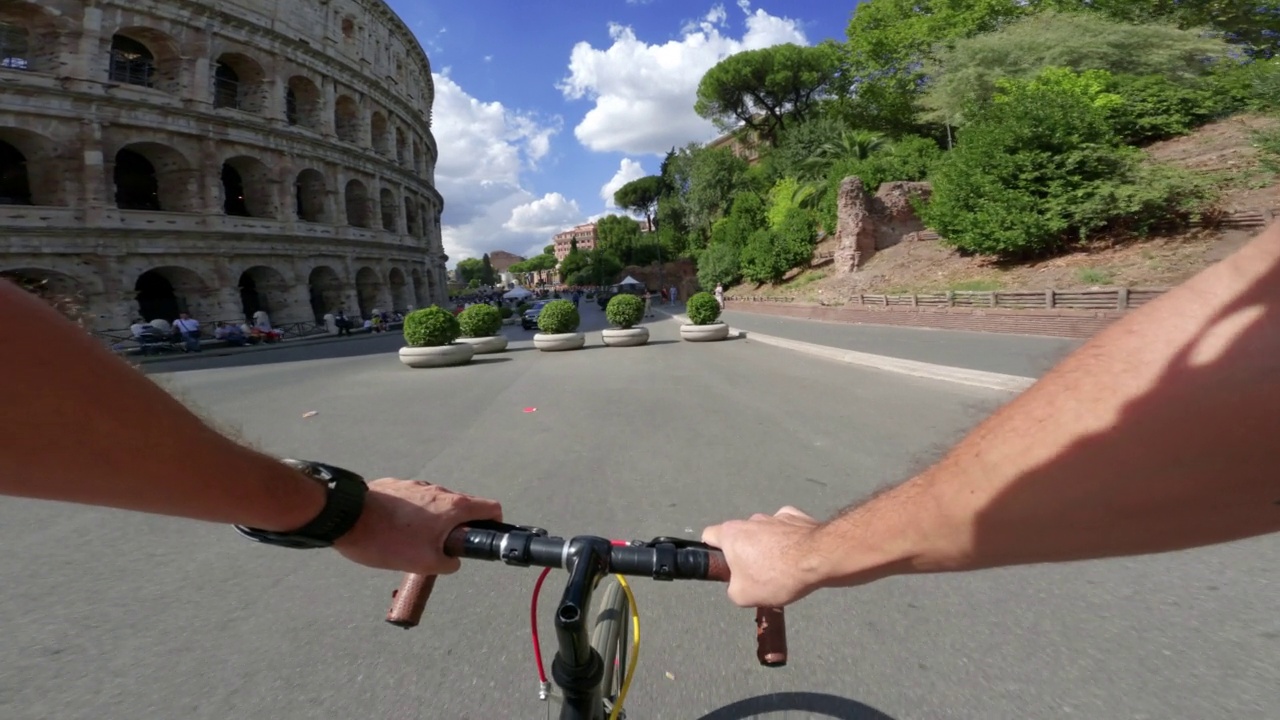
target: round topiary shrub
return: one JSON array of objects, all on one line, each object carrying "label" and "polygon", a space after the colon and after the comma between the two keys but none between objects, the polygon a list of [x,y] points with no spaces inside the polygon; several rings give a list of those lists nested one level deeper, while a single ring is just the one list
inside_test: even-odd
[{"label": "round topiary shrub", "polygon": [[411,347],[433,347],[447,345],[455,341],[461,333],[458,318],[448,311],[438,306],[432,306],[411,312],[404,318],[403,331],[406,344]]},{"label": "round topiary shrub", "polygon": [[721,310],[719,304],[713,295],[707,292],[700,292],[695,294],[687,301],[686,310],[691,323],[695,325],[708,325],[716,322],[720,316]]},{"label": "round topiary shrub", "polygon": [[512,309],[506,306],[499,307],[500,319],[505,320],[513,316],[513,312]]},{"label": "round topiary shrub", "polygon": [[462,337],[476,338],[493,336],[500,332],[502,316],[497,307],[487,304],[476,304],[464,310],[457,318]]},{"label": "round topiary shrub", "polygon": [[530,303],[522,302],[517,305],[516,309],[516,313],[522,316],[531,307]]},{"label": "round topiary shrub", "polygon": [[538,318],[538,327],[541,332],[548,334],[575,333],[580,323],[580,317],[578,311],[570,300],[553,300],[545,305],[540,312]]},{"label": "round topiary shrub", "polygon": [[643,319],[644,307],[644,301],[637,296],[629,294],[618,294],[608,301],[606,308],[606,316],[609,322],[619,328],[627,329],[637,324]]}]

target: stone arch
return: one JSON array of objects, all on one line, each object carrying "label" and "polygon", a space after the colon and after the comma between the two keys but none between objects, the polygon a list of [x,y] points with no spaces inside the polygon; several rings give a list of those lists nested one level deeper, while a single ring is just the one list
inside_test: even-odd
[{"label": "stone arch", "polygon": [[390,155],[390,135],[388,123],[386,116],[380,111],[375,110],[371,116],[370,125],[372,144],[374,151],[382,155]]},{"label": "stone arch", "polygon": [[56,72],[58,65],[58,55],[62,48],[64,33],[58,26],[58,17],[38,2],[0,3],[0,69],[17,70],[50,74]]},{"label": "stone arch", "polygon": [[274,190],[270,170],[262,161],[250,156],[236,156],[228,159],[222,164],[221,173],[222,207],[225,214],[231,216],[266,218],[273,218],[277,216]]},{"label": "stone arch", "polygon": [[364,266],[359,269],[356,276],[356,289],[360,315],[364,318],[370,317],[373,310],[378,309],[378,304],[383,291],[383,284],[377,272],[372,267]]},{"label": "stone arch", "polygon": [[130,27],[118,30],[111,36],[108,54],[108,78],[110,82],[152,88],[175,93],[179,86],[182,60],[177,43],[170,37],[157,29],[148,27]]},{"label": "stone arch", "polygon": [[352,179],[345,186],[344,195],[347,224],[357,227],[368,228],[372,227],[370,200],[367,188],[360,180]]},{"label": "stone arch", "polygon": [[190,163],[180,152],[169,146],[153,142],[138,142],[124,145],[116,153],[111,167],[117,208],[131,210],[158,210],[176,212],[195,212],[199,210]]},{"label": "stone arch", "polygon": [[317,170],[308,168],[301,171],[295,181],[295,212],[298,219],[308,222],[320,223],[327,222],[327,190],[324,175]]},{"label": "stone arch", "polygon": [[224,108],[238,110],[249,113],[262,113],[266,106],[267,94],[266,74],[261,64],[247,55],[234,52],[228,52],[218,56],[214,64],[214,74],[213,103],[215,108]]},{"label": "stone arch", "polygon": [[321,127],[322,94],[318,86],[310,79],[301,75],[295,75],[289,78],[286,88],[285,106],[286,120],[290,125],[298,126],[318,131]]},{"label": "stone arch", "polygon": [[86,303],[88,290],[79,280],[65,273],[45,268],[33,267],[20,267],[0,271],[0,281],[8,280],[46,301],[65,315],[75,317],[81,314]]},{"label": "stone arch", "polygon": [[66,173],[60,171],[65,162],[57,156],[58,152],[53,140],[24,129],[0,127],[0,204],[18,204],[56,206],[65,205],[63,187]]},{"label": "stone arch", "polygon": [[256,312],[263,311],[274,319],[285,316],[288,310],[290,285],[283,274],[276,269],[263,265],[257,265],[248,268],[241,273],[237,282],[243,314],[246,320],[251,323]]},{"label": "stone arch", "polygon": [[394,132],[395,140],[396,162],[403,166],[407,164],[408,160],[407,155],[408,153],[406,136],[403,128],[397,125]]},{"label": "stone arch", "polygon": [[363,129],[360,114],[359,104],[349,95],[340,95],[335,102],[334,116],[335,130],[338,139],[355,144],[360,144]]},{"label": "stone arch", "polygon": [[422,232],[419,224],[420,218],[415,202],[410,197],[406,196],[404,200],[404,209],[407,234],[418,238]]},{"label": "stone arch", "polygon": [[415,139],[412,144],[412,167],[415,174],[421,176],[423,171],[423,154],[422,145],[419,141]]},{"label": "stone arch", "polygon": [[414,267],[411,271],[411,278],[413,285],[413,295],[416,308],[424,308],[431,304],[431,295],[428,287],[425,283],[424,276],[420,269]]},{"label": "stone arch", "polygon": [[135,295],[140,316],[147,321],[161,319],[172,322],[182,312],[186,312],[196,319],[209,319],[204,312],[212,309],[213,305],[209,298],[209,286],[198,273],[182,266],[160,266],[141,273],[135,281]]},{"label": "stone arch", "polygon": [[331,266],[321,265],[312,269],[309,275],[308,282],[311,308],[316,322],[322,322],[325,315],[343,308],[343,293],[342,282],[338,274]]},{"label": "stone arch", "polygon": [[398,228],[398,205],[394,193],[391,189],[383,187],[380,191],[379,199],[382,228],[387,231],[392,232],[396,232]]},{"label": "stone arch", "polygon": [[407,310],[412,301],[411,289],[407,287],[407,280],[403,271],[397,267],[393,267],[388,273],[388,283],[393,311],[402,312]]}]

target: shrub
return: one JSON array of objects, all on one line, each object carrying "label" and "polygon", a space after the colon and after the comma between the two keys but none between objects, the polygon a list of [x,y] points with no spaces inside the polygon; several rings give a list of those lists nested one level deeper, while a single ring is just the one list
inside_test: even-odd
[{"label": "shrub", "polygon": [[692,324],[697,325],[708,325],[716,322],[720,315],[721,311],[719,304],[713,295],[707,292],[700,292],[693,295],[688,301],[686,306],[687,314]]},{"label": "shrub", "polygon": [[580,317],[578,311],[570,300],[553,300],[543,307],[538,317],[538,326],[541,333],[552,334],[570,333],[576,331],[580,322]]},{"label": "shrub", "polygon": [[459,320],[447,310],[438,306],[432,306],[411,312],[405,318],[403,324],[403,333],[407,345],[411,347],[430,347],[448,345],[460,336]]},{"label": "shrub", "polygon": [[697,277],[701,286],[711,288],[718,284],[722,284],[727,287],[734,285],[741,279],[740,252],[737,248],[731,246],[714,244],[700,254],[697,264]]},{"label": "shrub", "polygon": [[505,305],[499,308],[500,319],[504,320],[513,316],[513,310]]},{"label": "shrub", "polygon": [[478,338],[496,335],[501,329],[502,316],[498,308],[486,303],[473,305],[458,315],[458,321],[462,337]]},{"label": "shrub", "polygon": [[639,296],[624,293],[615,296],[608,301],[606,308],[606,316],[609,322],[617,327],[625,329],[634,326],[642,320],[644,311],[644,302]]},{"label": "shrub", "polygon": [[530,303],[526,302],[520,302],[516,308],[516,314],[523,315],[531,307]]}]

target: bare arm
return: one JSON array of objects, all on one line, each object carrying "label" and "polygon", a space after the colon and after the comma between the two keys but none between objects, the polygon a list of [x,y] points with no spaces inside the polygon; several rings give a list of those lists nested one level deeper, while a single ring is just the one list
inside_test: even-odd
[{"label": "bare arm", "polygon": [[[326,496],[321,486],[275,460],[236,443],[216,432],[172,397],[44,303],[7,281],[0,282],[0,494],[91,504],[283,531],[302,527],[320,512]],[[362,518],[339,548],[362,563],[399,570],[447,572],[457,565],[442,556],[443,536],[460,521],[500,514],[497,504],[410,483],[389,480],[373,482]],[[383,537],[400,530],[400,539]]]},{"label": "bare arm", "polygon": [[794,509],[707,529],[704,538],[725,548],[735,575],[731,599],[744,605],[788,603],[820,587],[855,585],[893,574],[949,571],[1171,551],[1280,531],[1280,482],[1276,482],[1280,447],[1280,229],[1277,223],[1242,250],[1099,334],[1018,398],[986,420],[935,466],[913,479],[821,525]]}]

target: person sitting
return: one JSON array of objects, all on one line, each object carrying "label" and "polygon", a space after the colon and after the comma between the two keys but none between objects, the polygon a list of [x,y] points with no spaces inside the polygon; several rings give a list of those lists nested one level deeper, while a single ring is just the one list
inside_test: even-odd
[{"label": "person sitting", "polygon": [[166,339],[161,331],[141,318],[136,318],[130,328],[132,339],[138,343],[142,355],[149,355],[164,348],[166,343]]},{"label": "person sitting", "polygon": [[338,331],[339,336],[345,335],[350,336],[351,332],[352,322],[345,314],[344,309],[338,309],[334,315],[334,324]]},{"label": "person sitting", "polygon": [[249,344],[249,340],[238,326],[218,321],[215,324],[215,338],[233,346],[244,346]]},{"label": "person sitting", "polygon": [[276,342],[283,339],[283,332],[272,328],[267,314],[262,311],[258,311],[254,316],[254,323],[251,332],[252,335],[259,338],[263,341],[269,343]]}]

